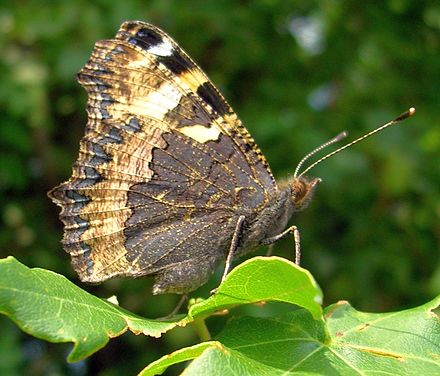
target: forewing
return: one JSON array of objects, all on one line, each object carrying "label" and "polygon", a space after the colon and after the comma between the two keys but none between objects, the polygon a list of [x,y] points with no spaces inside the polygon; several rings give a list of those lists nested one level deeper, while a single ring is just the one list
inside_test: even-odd
[{"label": "forewing", "polygon": [[[216,249],[224,248],[232,235],[237,210],[258,210],[266,204],[270,195],[277,189],[271,173],[263,156],[230,107],[195,63],[165,34],[153,26],[139,22],[125,22],[114,39],[97,42],[89,61],[78,75],[78,80],[88,93],[88,121],[85,135],[81,140],[79,157],[73,167],[72,178],[49,193],[53,201],[62,207],[60,216],[65,226],[64,247],[71,254],[74,267],[83,281],[97,282],[119,275],[139,275],[153,273],[185,255],[186,259],[201,257],[206,246]],[[218,223],[218,232],[213,226]]]}]

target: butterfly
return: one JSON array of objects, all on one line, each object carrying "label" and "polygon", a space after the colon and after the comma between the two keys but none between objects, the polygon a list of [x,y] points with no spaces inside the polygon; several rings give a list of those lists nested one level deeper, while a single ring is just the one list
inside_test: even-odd
[{"label": "butterfly", "polygon": [[[48,193],[49,197],[62,208],[60,218],[64,224],[63,248],[70,254],[73,266],[82,281],[95,283],[119,276],[137,277],[147,275],[155,276],[154,293],[188,293],[206,282],[219,263],[226,262],[224,276],[228,273],[232,260],[263,245],[270,245],[289,234],[294,234],[299,259],[299,232],[295,226],[286,227],[293,214],[307,206],[320,179],[309,179],[297,170],[292,178],[278,183],[274,178],[266,159],[231,107],[198,66],[168,35],[153,25],[137,21],[129,21],[122,24],[114,39],[98,41],[95,45],[90,59],[78,74],[78,80],[88,93],[87,111],[88,121],[71,178]],[[340,135],[322,146],[334,143],[345,135]]]}]

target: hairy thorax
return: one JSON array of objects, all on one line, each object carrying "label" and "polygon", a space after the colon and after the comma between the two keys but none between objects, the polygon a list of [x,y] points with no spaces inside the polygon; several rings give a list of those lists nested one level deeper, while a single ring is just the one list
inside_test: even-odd
[{"label": "hairy thorax", "polygon": [[300,178],[293,178],[285,182],[277,192],[272,196],[267,205],[252,218],[248,218],[245,222],[239,251],[238,254],[244,254],[249,252],[261,245],[262,241],[280,234],[286,227],[294,212],[302,210],[307,206],[311,199],[315,188],[320,179],[307,179],[302,177]]}]

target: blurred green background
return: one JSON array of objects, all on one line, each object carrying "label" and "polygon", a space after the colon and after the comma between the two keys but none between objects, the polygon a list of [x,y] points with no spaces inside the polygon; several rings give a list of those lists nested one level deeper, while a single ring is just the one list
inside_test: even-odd
[{"label": "blurred green background", "polygon": [[[381,312],[415,306],[426,302],[440,291],[439,226],[440,206],[440,2],[434,1],[389,0],[385,1],[286,1],[280,0],[222,1],[103,1],[22,1],[0,6],[0,256],[13,255],[28,266],[46,268],[63,274],[80,285],[60,244],[63,229],[58,219],[58,210],[45,195],[49,189],[69,177],[86,121],[84,90],[76,83],[75,75],[88,59],[95,41],[113,37],[123,20],[136,19],[151,22],[171,34],[206,72],[232,105],[261,148],[278,178],[287,177],[306,153],[343,130],[349,130],[349,139],[381,125],[413,105],[418,109],[415,117],[321,164],[309,174],[323,179],[309,208],[293,218],[302,235],[303,266],[311,271],[324,291],[326,305],[341,299],[349,300],[357,309]],[[132,374],[162,355],[198,341],[191,328],[177,329],[158,340],[127,334],[110,342],[108,346],[84,362],[67,366],[65,357],[70,346],[49,344],[22,333],[6,318],[0,317],[0,375],[111,375]],[[169,313],[178,300],[177,296],[150,296],[151,279],[117,280],[98,286],[81,286],[102,297],[116,294],[124,307],[146,317],[155,317]],[[275,254],[291,257],[293,239],[286,239],[275,246]],[[191,296],[205,296],[219,281],[219,275]],[[207,322],[215,333],[225,320]]]}]

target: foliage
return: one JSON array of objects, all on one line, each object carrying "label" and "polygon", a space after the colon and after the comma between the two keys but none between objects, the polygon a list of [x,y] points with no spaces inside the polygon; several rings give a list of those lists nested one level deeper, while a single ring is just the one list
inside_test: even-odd
[{"label": "foliage", "polygon": [[[439,293],[440,280],[439,247],[439,161],[440,139],[438,93],[440,82],[440,4],[430,1],[389,0],[385,2],[260,0],[251,2],[154,0],[144,1],[129,0],[122,2],[99,1],[17,2],[0,6],[0,256],[12,254],[27,265],[54,270],[76,280],[59,242],[62,232],[56,209],[45,196],[48,190],[69,176],[86,120],[84,92],[75,81],[74,76],[87,60],[96,40],[112,37],[123,20],[140,19],[158,25],[172,35],[204,69],[229,100],[263,151],[277,178],[292,173],[298,160],[313,148],[346,128],[353,137],[384,123],[411,106],[417,107],[417,114],[412,119],[318,166],[310,175],[324,178],[309,208],[293,218],[302,235],[303,266],[311,271],[323,288],[326,305],[344,298],[361,310],[383,312],[421,305]],[[165,354],[197,342],[191,330],[177,328],[151,343],[134,336],[121,336],[76,368],[64,364],[63,347],[47,345],[22,334],[2,319],[0,349],[4,361],[0,362],[0,374],[47,374],[54,371],[63,374],[129,374]],[[174,296],[151,297],[151,281],[147,279],[111,281],[100,286],[81,286],[99,296],[117,295],[122,306],[145,317],[156,317],[170,312],[176,301]],[[275,253],[291,258],[292,241],[288,238],[275,246]],[[194,297],[207,296],[219,279],[218,274],[210,283],[194,293]],[[225,317],[212,317],[209,322],[213,333],[223,327]],[[245,306],[236,312],[259,315],[273,308],[269,305],[261,311]],[[286,311],[278,306],[280,316]],[[124,361],[117,360],[122,352]]]},{"label": "foliage", "polygon": [[0,261],[0,312],[6,314],[28,333],[51,342],[74,342],[74,346],[67,359],[72,362],[81,360],[105,346],[109,339],[118,336],[127,331],[156,337],[178,325],[182,326],[204,320],[216,312],[229,309],[239,305],[263,301],[277,301],[297,305],[285,314],[259,318],[245,316],[231,320],[214,341],[207,341],[179,350],[152,363],[142,371],[142,375],[160,374],[171,365],[194,359],[185,372],[196,375],[209,374],[275,375],[305,373],[330,374],[366,374],[393,369],[393,374],[434,374],[440,371],[440,360],[437,355],[440,350],[440,322],[437,314],[440,297],[424,306],[405,311],[382,314],[359,313],[346,302],[340,302],[327,308],[323,318],[320,304],[322,297],[320,289],[307,271],[284,259],[257,257],[241,264],[229,274],[213,296],[190,306],[187,317],[176,316],[166,319],[150,320],[134,315],[107,301],[100,300],[74,285],[62,276],[42,269],[30,269],[10,257]]}]

